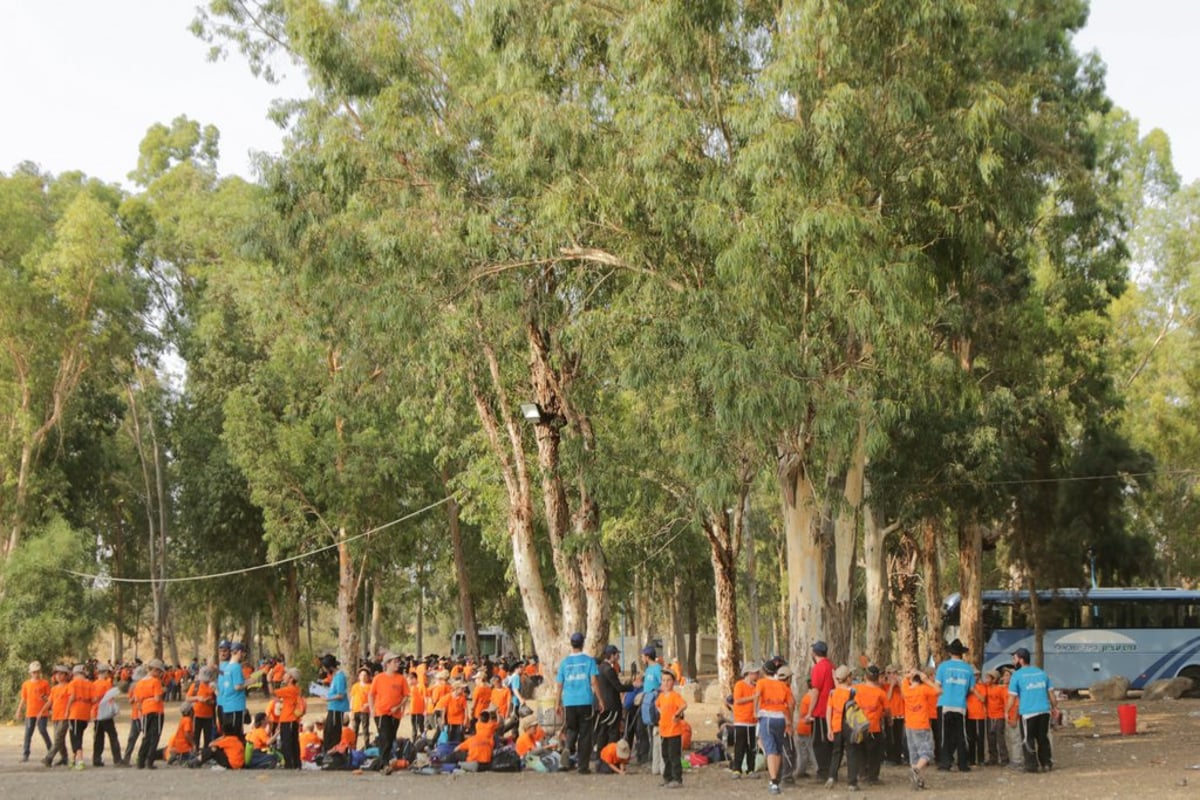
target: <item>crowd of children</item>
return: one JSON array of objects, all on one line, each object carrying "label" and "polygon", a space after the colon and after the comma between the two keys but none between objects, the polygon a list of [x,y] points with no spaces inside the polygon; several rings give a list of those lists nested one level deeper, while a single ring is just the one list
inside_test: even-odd
[{"label": "crowd of children", "polygon": [[[681,786],[683,751],[690,746],[691,731],[673,671],[663,667],[652,647],[641,651],[642,674],[620,677],[620,653],[610,646],[598,662],[584,656],[579,670],[585,705],[595,701],[595,713],[582,718],[592,736],[578,736],[561,708],[548,721],[528,703],[542,678],[537,659],[484,660],[404,657],[391,651],[361,663],[351,683],[332,654],[321,658],[315,691],[327,701],[325,719],[305,723],[307,699],[301,671],[276,658],[249,667],[241,643],[222,641],[218,664],[171,668],[158,660],[115,668],[103,663],[53,666],[47,681],[38,662],[31,663],[18,708],[26,717],[23,758],[27,762],[35,733],[47,746],[43,764],[85,768],[85,730],[93,728],[91,765],[103,767],[106,747],[114,765],[154,769],[157,763],[230,769],[287,768],[413,770],[422,772],[556,770],[625,774],[629,762],[648,763],[669,789]],[[814,775],[832,789],[845,762],[848,789],[879,783],[881,764],[909,765],[913,788],[924,788],[927,766],[949,769],[956,754],[960,770],[1008,763],[1011,753],[1027,749],[1011,735],[1019,718],[1021,739],[1041,746],[1040,722],[1013,699],[1019,695],[1052,695],[1038,670],[1021,673],[1010,689],[1010,672],[981,674],[956,658],[938,670],[950,691],[931,673],[867,666],[857,677],[845,665],[834,669],[818,641],[806,690],[796,701],[791,670],[781,658],[745,668],[726,704],[733,717],[726,728],[734,778],[766,768],[770,793],[779,793],[781,784]],[[162,747],[165,703],[180,699],[180,723]],[[129,697],[131,719],[122,750],[117,729],[118,696]],[[267,696],[262,709],[253,713],[243,697],[254,686]],[[1050,768],[1049,742],[1034,754],[1033,768]]]}]

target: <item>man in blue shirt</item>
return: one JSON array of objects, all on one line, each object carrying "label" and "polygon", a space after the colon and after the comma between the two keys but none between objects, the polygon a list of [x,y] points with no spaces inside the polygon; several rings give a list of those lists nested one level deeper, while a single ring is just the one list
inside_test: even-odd
[{"label": "man in blue shirt", "polygon": [[339,662],[333,654],[327,654],[321,658],[321,672],[331,677],[327,695],[327,712],[322,740],[323,752],[327,753],[339,744],[343,728],[346,724],[350,709],[347,677],[345,673],[339,669]]},{"label": "man in blue shirt", "polygon": [[235,641],[231,644],[229,661],[221,663],[217,687],[217,702],[222,711],[221,730],[224,735],[233,735],[244,740],[244,729],[247,713],[246,684],[241,662],[245,654],[243,643]]},{"label": "man in blue shirt", "polygon": [[1039,769],[1050,771],[1053,765],[1049,732],[1051,712],[1056,706],[1056,700],[1047,675],[1043,670],[1030,664],[1030,652],[1025,648],[1020,648],[1013,652],[1014,665],[1018,668],[1010,678],[1009,691],[1006,707],[1006,717],[1011,720],[1010,709],[1017,703],[1026,772],[1038,773]]},{"label": "man in blue shirt", "polygon": [[940,710],[941,734],[938,770],[948,771],[956,755],[959,772],[969,772],[966,730],[966,707],[968,694],[975,686],[974,669],[963,661],[962,656],[969,651],[957,637],[948,645],[949,659],[938,666],[935,678],[943,689],[937,704]]},{"label": "man in blue shirt", "polygon": [[572,652],[560,662],[556,677],[557,685],[557,705],[564,715],[564,751],[568,758],[573,751],[577,753],[577,766],[579,774],[589,774],[593,745],[594,721],[593,703],[599,702],[599,711],[604,712],[603,700],[599,696],[599,671],[595,658],[582,652],[585,636],[577,631],[570,636]]}]

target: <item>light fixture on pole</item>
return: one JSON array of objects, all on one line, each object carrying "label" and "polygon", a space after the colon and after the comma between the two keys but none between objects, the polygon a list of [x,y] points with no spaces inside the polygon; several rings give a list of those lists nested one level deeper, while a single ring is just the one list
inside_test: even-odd
[{"label": "light fixture on pole", "polygon": [[535,403],[520,403],[521,416],[527,421],[533,424],[541,424],[548,421],[549,417],[543,411],[540,406]]}]

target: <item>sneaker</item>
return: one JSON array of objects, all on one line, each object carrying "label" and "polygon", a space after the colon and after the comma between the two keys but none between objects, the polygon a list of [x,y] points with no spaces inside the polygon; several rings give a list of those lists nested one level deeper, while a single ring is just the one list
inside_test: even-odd
[{"label": "sneaker", "polygon": [[742,773],[738,771],[734,770],[729,770],[731,779],[742,779]]},{"label": "sneaker", "polygon": [[82,771],[85,767],[83,762],[75,762],[72,766],[73,769],[77,771]]},{"label": "sneaker", "polygon": [[769,794],[776,795],[780,794],[781,790],[778,783],[773,782],[769,784]]},{"label": "sneaker", "polygon": [[856,784],[848,784],[847,790],[851,792],[856,792],[860,791],[860,787]]},{"label": "sneaker", "polygon": [[824,785],[826,789],[833,789],[837,781],[831,777],[825,781]]},{"label": "sneaker", "polygon": [[672,781],[666,784],[665,788],[670,789],[677,789],[682,788],[682,783],[679,781]]}]

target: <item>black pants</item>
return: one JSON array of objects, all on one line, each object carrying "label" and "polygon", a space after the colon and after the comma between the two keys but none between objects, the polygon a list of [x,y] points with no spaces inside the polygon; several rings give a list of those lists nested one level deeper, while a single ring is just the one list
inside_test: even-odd
[{"label": "black pants", "polygon": [[299,742],[299,723],[294,721],[279,723],[279,746],[284,762],[284,768],[297,770],[301,769],[301,762]]},{"label": "black pants", "polygon": [[420,739],[424,735],[426,720],[426,715],[422,714],[411,714],[410,719],[412,731],[412,737],[413,741]]},{"label": "black pants", "polygon": [[144,736],[138,754],[137,766],[140,768],[153,766],[159,751],[158,745],[163,725],[164,713],[155,713],[143,714],[142,723]]},{"label": "black pants", "polygon": [[578,770],[582,775],[590,772],[590,763],[593,747],[594,725],[594,708],[590,705],[564,706],[564,719],[565,741],[564,753],[569,756],[572,752],[576,753]]},{"label": "black pants", "polygon": [[110,746],[114,763],[120,763],[122,755],[115,720],[110,718],[105,720],[97,720],[94,729],[93,756],[93,766],[102,766],[106,737]]},{"label": "black pants", "polygon": [[326,716],[322,744],[322,749],[326,754],[339,744],[341,740],[342,731],[345,726],[348,712],[337,710],[328,710]]},{"label": "black pants", "polygon": [[817,779],[825,780],[831,777],[830,767],[833,751],[833,743],[829,742],[827,722],[824,717],[814,717],[813,722],[813,736],[812,740],[814,754],[817,766]]},{"label": "black pants", "polygon": [[1048,712],[1020,719],[1020,728],[1023,747],[1024,763],[1026,771],[1036,772],[1038,767],[1051,768],[1053,763],[1049,736],[1050,716]]},{"label": "black pants", "polygon": [[381,769],[393,760],[393,752],[399,725],[399,719],[389,715],[376,717],[375,721],[378,733],[379,767]]},{"label": "black pants", "polygon": [[907,747],[903,717],[893,719],[890,723],[884,723],[887,727],[887,737],[885,757],[888,761],[894,764],[903,764],[908,762]]},{"label": "black pants", "polygon": [[194,723],[195,739],[197,750],[202,751],[206,749],[216,737],[216,726],[214,717],[194,717]]},{"label": "black pants", "polygon": [[45,716],[27,717],[25,721],[24,739],[23,746],[23,759],[29,759],[33,734],[36,728],[44,742],[47,750],[51,749],[51,741],[48,731],[48,718]]},{"label": "black pants", "polygon": [[354,728],[359,749],[365,749],[369,746],[371,725],[369,712],[366,711],[354,712]]},{"label": "black pants", "polygon": [[985,761],[986,747],[986,720],[980,719],[975,720],[970,719],[966,720],[968,761],[973,766],[983,766]]},{"label": "black pants", "polygon": [[139,738],[143,730],[143,725],[140,717],[131,720],[129,735],[125,745],[123,761],[126,765],[130,764]]},{"label": "black pants", "polygon": [[751,774],[755,771],[756,747],[756,726],[752,725],[737,724],[733,725],[734,735],[733,759],[731,769],[735,772],[739,772],[743,774]]},{"label": "black pants", "polygon": [[836,781],[844,753],[848,771],[847,783],[852,786],[857,785],[862,770],[863,752],[863,745],[850,742],[847,730],[843,729],[835,734],[831,744],[831,755],[829,765],[828,777]]},{"label": "black pants", "polygon": [[883,753],[885,745],[885,737],[883,733],[874,733],[868,732],[865,737],[862,746],[864,764],[863,775],[868,783],[875,783],[879,781]]},{"label": "black pants", "polygon": [[238,711],[227,711],[222,713],[221,718],[221,730],[223,735],[232,735],[244,741],[245,737],[244,728],[248,712],[244,710]]},{"label": "black pants", "polygon": [[663,760],[663,780],[668,783],[673,782],[682,783],[682,736],[677,736],[661,737],[661,748]]},{"label": "black pants", "polygon": [[620,727],[622,715],[622,709],[618,707],[615,709],[607,710],[602,714],[598,715],[595,722],[595,749],[598,753],[602,751],[604,747],[611,743],[615,743],[620,737]]},{"label": "black pants", "polygon": [[651,746],[652,732],[651,728],[643,721],[640,708],[635,708],[633,732],[626,735],[630,738],[632,749],[636,755],[636,764],[643,765],[650,761],[651,755],[650,750]]},{"label": "black pants", "polygon": [[69,732],[72,755],[83,750],[84,735],[89,723],[88,720],[79,720],[73,719],[69,721]]},{"label": "black pants", "polygon": [[942,710],[940,714],[941,720],[941,745],[938,751],[938,768],[944,770],[949,769],[952,763],[956,760],[960,772],[969,769],[966,729],[967,721],[963,712],[948,710]]}]

